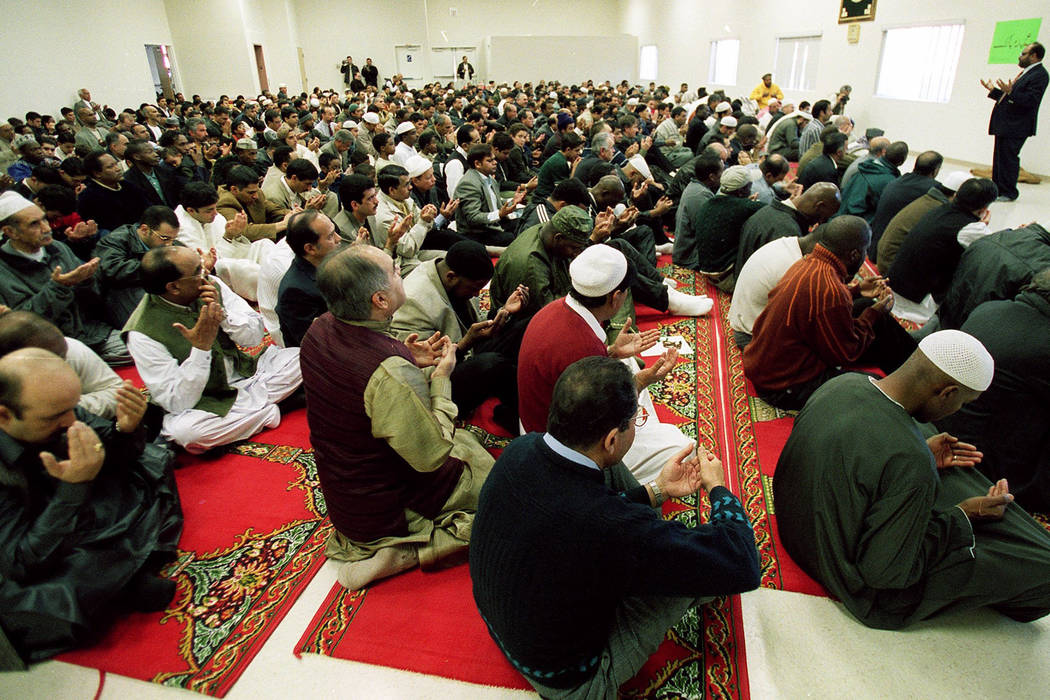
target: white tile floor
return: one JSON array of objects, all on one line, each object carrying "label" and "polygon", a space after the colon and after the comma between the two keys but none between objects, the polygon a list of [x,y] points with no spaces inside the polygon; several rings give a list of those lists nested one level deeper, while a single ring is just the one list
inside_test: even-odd
[{"label": "white tile floor", "polygon": [[[751,695],[755,698],[941,698],[1047,698],[1050,694],[1050,619],[1021,625],[990,612],[948,616],[902,632],[871,631],[854,621],[839,604],[823,598],[763,589],[742,596]],[[297,660],[291,651],[335,580],[335,566],[326,564],[229,694],[230,699],[325,697],[381,699],[488,700],[535,697],[532,693],[485,687],[308,654]],[[99,672],[59,662],[46,662],[23,673],[0,674],[0,698],[47,699],[62,698],[91,700],[98,690]],[[1041,185],[1021,185],[1017,202],[992,204],[992,230],[1020,226],[1035,221],[1050,228],[1050,181]],[[107,674],[102,699],[195,697],[192,693]],[[941,174],[970,168],[970,164],[946,162]]]}]

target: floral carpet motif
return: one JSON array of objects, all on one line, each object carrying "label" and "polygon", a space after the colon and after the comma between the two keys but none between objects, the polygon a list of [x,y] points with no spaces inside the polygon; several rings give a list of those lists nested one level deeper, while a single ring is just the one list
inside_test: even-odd
[{"label": "floral carpet motif", "polygon": [[[175,580],[177,593],[166,612],[149,615],[136,615],[120,621],[100,645],[60,657],[69,662],[218,697],[225,696],[324,561],[324,549],[331,526],[326,518],[312,451],[286,446],[245,441],[209,458],[220,466],[227,461],[244,477],[267,481],[257,504],[258,510],[300,511],[301,516],[271,527],[253,527],[252,522],[268,522],[238,507],[242,528],[232,537],[232,544],[212,549],[197,546],[189,527],[184,533],[177,558],[161,573]],[[176,471],[187,523],[228,519],[230,513],[200,512],[187,479],[209,477],[205,463],[191,463]],[[223,508],[223,498],[207,500],[207,506]]]}]

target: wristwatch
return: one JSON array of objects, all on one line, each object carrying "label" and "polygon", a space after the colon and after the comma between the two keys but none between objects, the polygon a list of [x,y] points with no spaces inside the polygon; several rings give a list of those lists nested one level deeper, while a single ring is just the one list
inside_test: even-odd
[{"label": "wristwatch", "polygon": [[659,506],[665,501],[665,497],[662,491],[655,480],[648,483],[647,485],[653,493],[656,499],[656,505]]}]

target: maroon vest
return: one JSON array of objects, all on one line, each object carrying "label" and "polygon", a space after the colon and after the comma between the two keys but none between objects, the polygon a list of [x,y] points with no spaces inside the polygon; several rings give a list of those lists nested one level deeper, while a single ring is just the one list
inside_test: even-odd
[{"label": "maroon vest", "polygon": [[465,463],[450,456],[440,468],[432,472],[417,472],[383,440],[373,437],[370,417],[365,413],[364,394],[366,385],[380,364],[393,355],[414,362],[405,344],[370,329],[341,322],[326,312],[312,324],[302,343],[300,357],[303,380],[307,395],[307,415],[320,483],[332,523],[342,534],[357,542],[368,542],[383,537],[408,535],[405,508],[429,518],[435,518],[458,482]]}]

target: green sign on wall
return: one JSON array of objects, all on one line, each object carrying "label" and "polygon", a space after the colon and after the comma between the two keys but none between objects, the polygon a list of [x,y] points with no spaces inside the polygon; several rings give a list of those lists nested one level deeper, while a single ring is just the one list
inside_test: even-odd
[{"label": "green sign on wall", "polygon": [[994,35],[992,39],[988,64],[1015,64],[1020,51],[1027,45],[1036,41],[1041,23],[1041,18],[1001,21],[996,23]]}]

